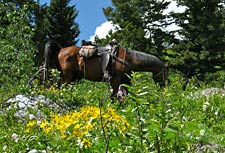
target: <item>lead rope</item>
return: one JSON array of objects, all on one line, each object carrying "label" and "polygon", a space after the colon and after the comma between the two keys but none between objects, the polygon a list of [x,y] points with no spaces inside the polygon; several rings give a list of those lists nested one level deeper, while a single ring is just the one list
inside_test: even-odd
[{"label": "lead rope", "polygon": [[82,57],[84,58],[84,77],[86,80],[86,57]]},{"label": "lead rope", "polygon": [[42,68],[44,72],[43,81],[46,81],[47,79],[47,68],[46,63],[44,63],[43,68]]},{"label": "lead rope", "polygon": [[31,87],[32,85],[33,80],[36,78],[41,71],[44,71],[44,76],[43,81],[45,78],[45,72],[46,74],[45,70],[46,72],[46,68],[43,64],[43,66],[41,66],[37,72],[30,78],[27,84]]},{"label": "lead rope", "polygon": [[43,74],[43,81],[46,81],[47,79],[47,66],[48,60],[47,62],[47,57],[45,57],[45,60],[42,68],[43,68],[44,73]]}]

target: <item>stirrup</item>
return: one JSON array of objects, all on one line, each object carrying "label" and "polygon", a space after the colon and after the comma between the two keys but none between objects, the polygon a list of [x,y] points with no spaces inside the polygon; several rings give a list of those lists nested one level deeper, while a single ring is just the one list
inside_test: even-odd
[{"label": "stirrup", "polygon": [[103,75],[103,79],[101,80],[108,82],[109,82],[111,78],[109,74],[109,72],[105,72]]}]

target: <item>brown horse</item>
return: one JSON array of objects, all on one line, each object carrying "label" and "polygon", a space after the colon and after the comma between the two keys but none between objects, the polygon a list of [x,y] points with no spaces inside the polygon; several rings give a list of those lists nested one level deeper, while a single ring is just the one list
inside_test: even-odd
[{"label": "brown horse", "polygon": [[[103,75],[101,63],[101,57],[96,55],[93,56],[87,59],[83,59],[79,54],[80,47],[74,46],[63,48],[55,41],[51,41],[46,44],[45,53],[45,62],[46,72],[48,72],[48,68],[54,68],[58,69],[61,73],[63,83],[69,83],[84,78],[88,80],[95,81],[103,81]],[[143,71],[152,72],[154,81],[162,87],[164,86],[167,79],[168,71],[167,66],[158,58],[152,55],[137,51],[131,50],[126,49],[120,46],[116,55],[111,55],[112,57],[111,61],[109,65],[111,74],[110,84],[113,90],[112,97],[114,97],[117,95],[119,88],[121,84],[130,84],[130,80],[128,76],[133,72]],[[45,73],[45,77],[44,80],[48,79],[48,73]]]}]

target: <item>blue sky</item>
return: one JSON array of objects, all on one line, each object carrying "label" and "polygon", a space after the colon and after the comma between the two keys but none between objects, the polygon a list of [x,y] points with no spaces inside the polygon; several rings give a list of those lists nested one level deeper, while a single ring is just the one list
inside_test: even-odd
[{"label": "blue sky", "polygon": [[[78,15],[75,21],[79,24],[80,31],[81,31],[79,36],[78,37],[79,41],[77,45],[80,46],[81,39],[82,40],[89,40],[94,41],[95,34],[96,35],[100,38],[104,38],[108,33],[109,30],[115,31],[115,26],[114,28],[110,21],[109,23],[104,15],[102,8],[104,8],[112,5],[110,0],[71,0],[69,5],[75,5],[77,10],[78,10]],[[183,12],[186,8],[182,6],[178,8],[175,0],[166,0],[171,2],[167,9],[163,13],[167,14],[172,11],[177,12]],[[166,29],[170,31],[173,31],[180,28],[174,24],[173,24],[166,28]],[[49,4],[51,0],[40,0],[40,3],[43,4],[45,3]]]},{"label": "blue sky", "polygon": [[[111,0],[71,0],[70,3],[70,5],[75,5],[77,10],[78,10],[78,15],[75,21],[76,22],[79,24],[80,31],[81,31],[79,36],[78,37],[78,38],[80,41],[84,39],[85,40],[89,40],[89,39],[93,40],[94,35],[98,35],[100,38],[105,36],[108,31],[112,28],[112,26],[107,20],[103,13],[102,8],[105,7],[111,6]],[[41,5],[42,4],[46,3],[49,4],[50,2],[50,0],[40,0]],[[80,44],[80,43],[81,42],[77,43]]]}]

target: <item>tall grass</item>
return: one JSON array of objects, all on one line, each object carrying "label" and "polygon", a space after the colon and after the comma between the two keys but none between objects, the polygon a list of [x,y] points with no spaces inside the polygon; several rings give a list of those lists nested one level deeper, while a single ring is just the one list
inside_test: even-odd
[{"label": "tall grass", "polygon": [[[3,105],[5,101],[2,101],[2,112],[0,116],[0,152],[27,152],[31,150],[53,152],[172,152],[221,151],[225,145],[224,139],[225,135],[224,129],[225,123],[225,112],[224,97],[218,94],[212,95],[207,97],[203,96],[194,96],[197,91],[201,91],[206,85],[203,83],[196,85],[196,79],[191,80],[187,83],[180,75],[172,74],[169,78],[171,82],[165,88],[161,89],[153,81],[148,73],[133,73],[132,78],[132,86],[126,86],[129,90],[129,95],[122,101],[117,101],[113,103],[110,99],[110,89],[109,84],[92,82],[84,80],[70,85],[64,85],[59,88],[52,87],[48,89],[38,85],[31,89],[21,85],[17,92],[32,96],[41,94],[46,96],[55,102],[64,104],[65,110],[60,113],[56,111],[48,110],[50,108],[39,108],[45,110],[47,117],[42,120],[30,120],[22,121],[14,117],[15,110],[6,110],[7,106]],[[36,110],[28,110],[32,112]]]}]

